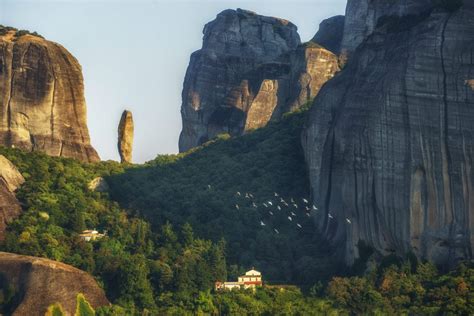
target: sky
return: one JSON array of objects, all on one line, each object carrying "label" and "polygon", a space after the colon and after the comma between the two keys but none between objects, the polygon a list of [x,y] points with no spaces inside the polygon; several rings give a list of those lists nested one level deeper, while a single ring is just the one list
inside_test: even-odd
[{"label": "sky", "polygon": [[172,154],[178,152],[178,139],[182,124],[180,114],[181,94],[184,77],[191,53],[201,48],[203,26],[223,10],[240,8],[254,11],[260,14],[288,19],[297,25],[302,41],[310,40],[318,29],[319,24],[323,19],[344,13],[346,0],[245,0],[241,1],[223,0],[0,0],[0,24],[37,32],[47,39],[61,44],[78,59],[83,69],[89,128],[92,143],[103,160],[119,160],[117,148],[117,127],[124,108],[132,111],[135,125],[133,160],[138,163],[153,159],[159,154]]}]

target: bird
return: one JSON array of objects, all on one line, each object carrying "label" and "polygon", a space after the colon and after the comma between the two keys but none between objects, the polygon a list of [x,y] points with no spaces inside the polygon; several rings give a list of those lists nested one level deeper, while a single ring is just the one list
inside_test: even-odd
[{"label": "bird", "polygon": [[260,221],[260,225],[263,226],[267,225],[262,221]]},{"label": "bird", "polygon": [[283,203],[285,203],[285,200],[282,198],[280,198],[280,202]]},{"label": "bird", "polygon": [[292,205],[296,208],[298,208],[298,205],[296,204],[294,204]]},{"label": "bird", "polygon": [[273,216],[275,214],[271,211],[269,211],[269,214]]},{"label": "bird", "polygon": [[249,194],[247,192],[245,195],[245,198],[249,199],[247,198],[249,198]]},{"label": "bird", "polygon": [[291,202],[294,203],[295,203],[294,199],[292,198],[291,197]]},{"label": "bird", "polygon": [[310,217],[311,216],[310,213],[306,213],[307,217]]},{"label": "bird", "polygon": [[317,212],[318,208],[314,205],[312,206],[313,210],[316,210]]},{"label": "bird", "polygon": [[240,208],[238,204],[235,205],[235,206],[238,211]]},{"label": "bird", "polygon": [[328,214],[329,218],[332,219],[333,219],[333,217],[329,212]]},{"label": "bird", "polygon": [[272,206],[273,206],[273,203],[270,201],[267,202],[267,203]]},{"label": "bird", "polygon": [[257,208],[257,206],[255,202],[253,202],[252,205],[254,208]]},{"label": "bird", "polygon": [[288,220],[291,221],[292,221],[292,217],[290,216],[288,216]]},{"label": "bird", "polygon": [[309,203],[307,199],[304,198],[302,199],[305,204],[308,204]]},{"label": "bird", "polygon": [[265,203],[261,203],[267,208],[268,208],[268,205]]},{"label": "bird", "polygon": [[277,230],[276,228],[274,229],[275,233],[279,234],[278,228]]},{"label": "bird", "polygon": [[252,198],[254,198],[253,194],[249,193],[250,198],[254,199]]},{"label": "bird", "polygon": [[299,228],[303,228],[302,227],[298,222],[297,225]]},{"label": "bird", "polygon": [[291,212],[292,217],[293,216],[295,216],[297,215],[293,212]]},{"label": "bird", "polygon": [[274,191],[274,196],[276,197],[280,196],[275,192]]},{"label": "bird", "polygon": [[209,183],[208,185],[208,189],[211,189],[211,185]]},{"label": "bird", "polygon": [[311,210],[307,205],[305,208],[306,211],[310,211]]},{"label": "bird", "polygon": [[237,192],[236,193],[237,196],[241,196],[241,194],[239,191]]},{"label": "bird", "polygon": [[280,210],[281,210],[281,208],[278,204],[277,209]]},{"label": "bird", "polygon": [[346,218],[346,222],[349,224],[351,224],[351,223],[350,219]]}]

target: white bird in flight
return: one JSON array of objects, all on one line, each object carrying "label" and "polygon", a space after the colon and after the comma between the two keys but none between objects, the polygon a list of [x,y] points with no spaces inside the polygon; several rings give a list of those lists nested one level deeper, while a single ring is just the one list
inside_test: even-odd
[{"label": "white bird in flight", "polygon": [[273,203],[270,201],[267,202],[268,204],[273,206]]},{"label": "white bird in flight", "polygon": [[292,198],[291,197],[291,202],[294,203],[295,203],[294,199]]},{"label": "white bird in flight", "polygon": [[346,217],[346,222],[349,224],[351,224],[351,220],[347,218]]},{"label": "white bird in flight", "polygon": [[267,225],[262,221],[260,221],[260,225],[263,226]]},{"label": "white bird in flight", "polygon": [[294,204],[292,205],[296,208],[298,208],[298,205],[296,204]]},{"label": "white bird in flight", "polygon": [[313,210],[316,210],[317,212],[318,208],[314,205],[312,206]]},{"label": "white bird in flight", "polygon": [[288,220],[291,221],[292,221],[292,217],[290,216],[288,216]]},{"label": "white bird in flight", "polygon": [[254,208],[257,208],[257,206],[255,202],[253,202],[252,205]]},{"label": "white bird in flight", "polygon": [[285,200],[282,198],[280,198],[280,202],[283,203],[285,203]]},{"label": "white bird in flight", "polygon": [[298,222],[297,225],[299,228],[303,228],[302,227]]},{"label": "white bird in flight", "polygon": [[307,217],[310,217],[311,216],[310,213],[306,213]]},{"label": "white bird in flight", "polygon": [[276,197],[280,196],[275,192],[274,191],[274,196]]},{"label": "white bird in flight", "polygon": [[249,193],[250,198],[254,198],[253,194]]},{"label": "white bird in flight", "polygon": [[262,204],[267,208],[268,208],[268,205],[265,203]]},{"label": "white bird in flight", "polygon": [[278,204],[277,209],[280,210],[281,210],[281,208]]},{"label": "white bird in flight", "polygon": [[293,212],[291,212],[292,217],[293,216],[295,216],[297,215]]},{"label": "white bird in flight", "polygon": [[307,199],[303,198],[303,202],[306,204],[308,204],[309,203]]},{"label": "white bird in flight", "polygon": [[237,193],[236,191],[236,195],[241,196],[241,193],[238,191]]},{"label": "white bird in flight", "polygon": [[238,204],[235,205],[235,206],[238,211],[240,209]]},{"label": "white bird in flight", "polygon": [[247,198],[249,198],[249,194],[247,192],[245,195],[245,198],[249,199]]},{"label": "white bird in flight", "polygon": [[278,234],[279,234],[278,228],[277,230],[275,227],[274,231]]},{"label": "white bird in flight", "polygon": [[211,185],[209,183],[208,185],[208,189],[211,189]]},{"label": "white bird in flight", "polygon": [[329,218],[332,219],[333,219],[333,217],[329,212],[328,214]]},{"label": "white bird in flight", "polygon": [[271,211],[269,211],[269,214],[273,216],[275,214]]}]

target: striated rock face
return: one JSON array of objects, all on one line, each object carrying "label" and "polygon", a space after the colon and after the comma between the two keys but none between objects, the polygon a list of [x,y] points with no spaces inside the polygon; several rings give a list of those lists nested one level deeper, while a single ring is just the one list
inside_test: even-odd
[{"label": "striated rock face", "polygon": [[[463,8],[453,13],[437,9],[430,13],[390,20],[365,39],[349,60],[345,69],[324,86],[315,101],[303,136],[303,143],[310,174],[314,199],[321,211],[316,223],[332,244],[338,247],[349,264],[359,255],[356,245],[361,240],[383,255],[394,253],[402,255],[411,251],[419,257],[441,264],[451,264],[458,260],[472,258],[474,241],[474,123],[474,91],[470,83],[474,76],[474,4],[465,4]],[[409,1],[389,1],[393,3],[402,3],[400,10],[406,7]],[[352,0],[348,8],[348,16],[352,16],[351,7]],[[369,7],[371,13],[375,7]]]},{"label": "striated rock face", "polygon": [[132,114],[130,111],[125,110],[122,115],[121,118],[118,129],[118,148],[122,163],[131,163],[132,161],[133,140],[134,134],[134,126]]},{"label": "striated rock face", "polygon": [[285,112],[305,103],[315,95],[324,81],[338,70],[337,59],[332,53],[317,45],[313,47],[305,47],[301,45],[296,26],[285,20],[257,15],[252,12],[238,9],[222,11],[216,19],[205,26],[202,49],[192,54],[184,83],[182,97],[183,101],[181,110],[183,125],[178,148],[182,152],[201,144],[221,133],[228,133],[232,135],[240,135],[249,130],[261,127],[267,124],[269,120],[278,119]]},{"label": "striated rock face", "polygon": [[69,157],[90,162],[99,160],[97,153],[91,146],[86,121],[86,107],[83,90],[83,81],[80,64],[68,51],[58,44],[34,36],[28,35],[15,39],[12,32],[0,37],[0,144],[6,146],[13,146],[32,151],[41,151],[53,156]]},{"label": "striated rock face", "polygon": [[22,175],[12,163],[2,155],[0,155],[0,241],[4,240],[5,236],[5,231],[9,223],[20,215],[22,210],[19,202],[16,198],[14,192],[25,181]]},{"label": "striated rock face", "polygon": [[322,21],[319,26],[319,30],[313,38],[312,41],[318,44],[337,55],[340,53],[344,33],[345,17],[343,16],[335,16]]},{"label": "striated rock face", "polygon": [[82,293],[93,308],[108,305],[110,304],[103,291],[97,284],[93,277],[82,271],[71,266],[58,262],[46,259],[19,255],[10,253],[0,252],[0,276],[11,286],[16,290],[15,296],[18,303],[12,314],[14,316],[19,315],[44,316],[49,305],[56,303],[60,303],[63,308],[66,315],[75,315],[76,303],[76,298],[78,293]]}]

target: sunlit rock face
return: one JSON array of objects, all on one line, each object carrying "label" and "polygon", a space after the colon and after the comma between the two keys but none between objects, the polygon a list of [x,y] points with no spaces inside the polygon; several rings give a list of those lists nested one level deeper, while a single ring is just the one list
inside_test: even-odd
[{"label": "sunlit rock face", "polygon": [[7,226],[10,223],[20,215],[22,210],[21,206],[14,193],[25,180],[16,167],[6,158],[2,155],[0,155],[0,241],[4,240]]},{"label": "sunlit rock face", "polygon": [[[316,224],[349,264],[359,257],[357,244],[362,241],[381,255],[413,253],[419,257],[441,264],[452,264],[459,260],[472,258],[474,241],[474,172],[473,168],[474,140],[474,91],[471,84],[474,72],[473,52],[474,48],[474,5],[470,3],[453,13],[439,8],[427,13],[422,5],[421,13],[398,19],[391,19],[382,24],[355,49],[343,71],[325,85],[313,104],[303,137],[303,143],[311,180],[314,201],[320,207]],[[393,4],[392,10],[409,8],[410,1],[384,1]],[[369,1],[368,12],[374,12],[383,1]],[[364,1],[349,1],[347,16],[354,16],[352,4]]]},{"label": "sunlit rock face", "polygon": [[0,37],[0,145],[20,148],[30,151],[41,151],[52,156],[70,157],[89,162],[98,161],[99,157],[91,145],[86,120],[86,108],[81,67],[76,59],[62,46],[35,36],[27,35],[15,38],[12,31]]},{"label": "sunlit rock face", "polygon": [[181,152],[200,145],[221,133],[228,133],[232,135],[240,135],[250,130],[264,126],[271,120],[280,118],[283,113],[305,103],[315,95],[324,82],[338,70],[337,57],[320,46],[308,47],[302,45],[295,25],[286,20],[258,15],[252,12],[238,9],[222,11],[216,19],[205,26],[202,49],[192,54],[183,87],[181,112],[183,125],[179,143],[179,148]]},{"label": "sunlit rock face", "polygon": [[122,163],[131,163],[132,161],[133,142],[134,134],[134,125],[132,113],[129,111],[125,110],[122,114],[118,129],[118,148]]}]

